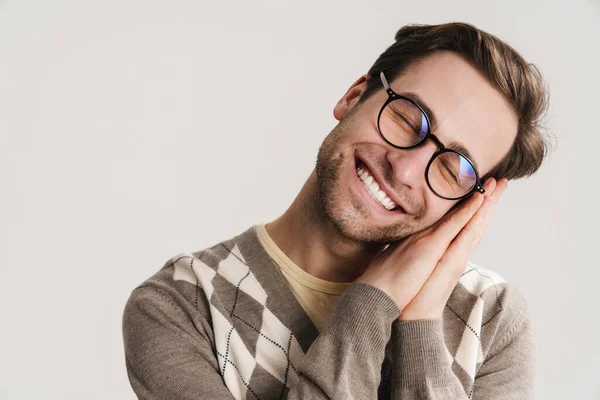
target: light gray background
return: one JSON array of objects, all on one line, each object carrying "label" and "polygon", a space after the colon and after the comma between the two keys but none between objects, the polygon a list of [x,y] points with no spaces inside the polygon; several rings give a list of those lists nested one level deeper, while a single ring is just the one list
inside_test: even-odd
[{"label": "light gray background", "polygon": [[302,1],[286,3],[279,1],[21,1],[0,1],[0,262],[0,399],[134,399],[126,377],[121,334],[121,312],[130,291],[180,251],[194,251],[237,234],[254,223],[274,219],[288,207],[313,167],[320,142],[335,124],[331,108],[350,85],[392,41],[396,29],[407,23],[471,22],[503,38],[542,69],[552,95],[548,124],[559,142],[541,171],[533,178],[512,183],[501,200],[493,222],[472,261],[496,271],[520,288],[529,300],[538,337],[538,366],[537,399],[600,399],[600,351],[598,323],[598,177],[600,62],[600,7],[598,1],[501,1],[497,2],[395,1]]}]

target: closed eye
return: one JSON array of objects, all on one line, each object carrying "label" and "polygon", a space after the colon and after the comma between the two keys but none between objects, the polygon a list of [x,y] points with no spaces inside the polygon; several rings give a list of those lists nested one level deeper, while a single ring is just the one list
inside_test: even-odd
[{"label": "closed eye", "polygon": [[413,124],[407,117],[400,113],[394,112],[398,117],[399,117],[408,125],[415,135],[419,135],[419,129],[415,126]]},{"label": "closed eye", "polygon": [[442,158],[440,158],[440,161],[445,170],[448,172],[454,181],[455,183],[459,184],[458,177],[451,166],[449,165],[448,165],[447,161]]}]

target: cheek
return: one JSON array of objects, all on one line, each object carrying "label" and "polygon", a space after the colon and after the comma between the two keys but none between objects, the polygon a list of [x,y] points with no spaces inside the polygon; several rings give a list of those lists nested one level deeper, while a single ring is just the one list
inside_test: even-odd
[{"label": "cheek", "polygon": [[434,197],[428,195],[425,201],[425,211],[423,220],[426,222],[426,226],[430,226],[436,223],[448,213],[459,202],[446,200],[438,197],[434,195]]},{"label": "cheek", "polygon": [[370,142],[377,139],[379,136],[377,125],[377,114],[370,107],[366,107],[363,105],[358,109],[343,120],[342,124],[350,137],[356,142],[365,141]]}]

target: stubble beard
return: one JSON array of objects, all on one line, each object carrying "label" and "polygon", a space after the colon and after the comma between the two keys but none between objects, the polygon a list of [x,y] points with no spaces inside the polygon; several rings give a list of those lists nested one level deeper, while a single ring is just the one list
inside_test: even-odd
[{"label": "stubble beard", "polygon": [[402,239],[420,230],[403,220],[384,225],[378,224],[370,217],[370,208],[359,199],[344,200],[342,194],[344,187],[347,183],[340,180],[341,170],[353,157],[353,149],[337,149],[337,143],[340,143],[351,123],[353,114],[352,112],[337,125],[325,139],[319,149],[316,165],[317,185],[316,184],[315,206],[320,208],[343,237],[353,241],[368,244],[385,244]]}]

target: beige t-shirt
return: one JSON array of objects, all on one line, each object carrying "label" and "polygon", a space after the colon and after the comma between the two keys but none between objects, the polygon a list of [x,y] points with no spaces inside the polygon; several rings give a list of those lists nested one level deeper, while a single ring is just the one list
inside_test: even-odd
[{"label": "beige t-shirt", "polygon": [[329,319],[337,302],[350,283],[341,283],[324,280],[313,276],[302,269],[289,258],[276,244],[271,238],[265,228],[265,223],[257,225],[257,232],[259,240],[267,252],[275,261],[289,285],[291,290],[319,332]]}]

